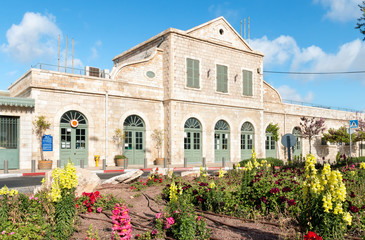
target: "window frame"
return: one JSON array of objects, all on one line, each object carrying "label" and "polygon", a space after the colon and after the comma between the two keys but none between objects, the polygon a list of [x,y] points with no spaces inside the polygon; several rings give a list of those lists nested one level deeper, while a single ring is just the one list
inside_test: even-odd
[{"label": "window frame", "polygon": [[[202,69],[201,63],[201,59],[188,56],[186,56],[185,59],[185,87],[190,89],[199,90],[200,90],[202,86],[201,75],[201,67]],[[198,87],[190,86],[188,84],[188,60],[192,60],[194,64],[194,61],[198,61],[199,70],[198,73]],[[193,86],[195,81],[194,76],[194,72],[193,74]]]},{"label": "window frame", "polygon": [[[229,66],[225,64],[217,63],[215,65],[215,91],[218,93],[229,94],[229,80],[228,82],[229,76]],[[226,67],[227,71],[226,85],[227,87],[226,92],[218,90],[218,66],[221,66]]]},{"label": "window frame", "polygon": [[[253,97],[254,95],[254,71],[251,69],[245,68],[241,68],[241,78],[242,88],[241,95],[247,97]],[[251,72],[251,95],[247,94],[244,93],[244,71]]]}]

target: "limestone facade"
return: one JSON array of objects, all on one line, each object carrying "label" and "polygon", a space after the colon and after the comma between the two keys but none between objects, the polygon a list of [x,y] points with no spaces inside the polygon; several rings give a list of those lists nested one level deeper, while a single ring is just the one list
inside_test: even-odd
[{"label": "limestone facade", "polygon": [[[143,119],[145,125],[144,146],[145,157],[150,165],[157,156],[157,151],[151,138],[151,134],[154,129],[164,129],[163,157],[168,158],[172,164],[182,164],[185,156],[184,147],[185,130],[184,125],[189,118],[196,118],[201,123],[201,156],[206,158],[208,163],[215,161],[215,125],[220,120],[224,120],[229,125],[229,161],[234,162],[241,161],[241,128],[244,122],[250,122],[254,129],[254,144],[258,157],[265,157],[266,126],[270,123],[279,124],[281,136],[299,126],[301,116],[321,117],[325,119],[327,128],[337,128],[347,124],[349,119],[358,119],[361,115],[349,112],[283,103],[279,93],[263,79],[263,54],[255,51],[246,43],[222,16],[187,31],[183,31],[170,28],[133,48],[113,58],[113,67],[109,78],[102,78],[37,69],[31,69],[13,84],[9,88],[10,96],[15,97],[23,97],[35,99],[35,110],[21,116],[21,131],[20,168],[30,168],[30,160],[39,158],[39,143],[31,132],[32,122],[38,115],[44,115],[52,124],[49,134],[53,135],[53,152],[46,152],[46,158],[60,159],[60,120],[62,115],[69,110],[80,111],[87,119],[88,124],[87,149],[87,166],[95,166],[94,154],[107,159],[107,165],[114,165],[113,156],[122,152],[112,139],[116,128],[122,128],[127,116],[136,115]],[[346,146],[339,147],[335,145],[322,146],[319,138],[313,141],[312,152],[319,157],[333,160],[338,151],[344,152],[348,150]],[[187,87],[187,59],[199,60],[199,88]],[[227,92],[217,91],[217,65],[227,66]],[[252,72],[252,96],[243,95],[243,70]],[[277,158],[286,159],[285,151],[279,140],[277,144]],[[303,155],[309,152],[308,141],[303,138],[301,151]],[[0,108],[0,115],[19,115],[12,110]],[[353,147],[353,155],[359,155],[358,147]]]}]

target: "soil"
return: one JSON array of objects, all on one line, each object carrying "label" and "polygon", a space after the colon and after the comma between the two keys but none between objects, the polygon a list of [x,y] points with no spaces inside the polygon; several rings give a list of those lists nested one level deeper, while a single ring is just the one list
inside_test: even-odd
[{"label": "soil", "polygon": [[[254,222],[250,220],[237,219],[221,215],[214,215],[205,212],[204,216],[206,219],[208,227],[211,231],[211,239],[252,239],[263,240],[296,239],[295,231],[290,223],[281,222],[283,224],[275,223],[278,221],[258,221]],[[153,220],[157,212],[162,212],[165,206],[163,201],[158,197],[164,185],[148,187],[140,192],[135,192],[131,190],[129,184],[120,184],[116,185],[110,184],[103,184],[96,189],[102,194],[112,194],[116,197],[121,197],[130,209],[130,214],[133,232],[133,238],[138,234],[153,230]],[[95,231],[97,228],[100,239],[111,239],[112,232],[111,211],[103,213],[92,213],[80,215],[80,221],[77,227],[77,231],[73,235],[72,239],[85,239],[90,223]]]}]

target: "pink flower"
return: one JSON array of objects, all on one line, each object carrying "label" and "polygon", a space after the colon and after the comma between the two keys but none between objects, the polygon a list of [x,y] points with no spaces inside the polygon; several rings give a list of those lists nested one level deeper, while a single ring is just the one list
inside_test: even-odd
[{"label": "pink flower", "polygon": [[6,230],[2,231],[2,235],[3,235],[7,232],[5,231]]},{"label": "pink flower", "polygon": [[157,230],[155,228],[151,233],[151,235],[156,235],[157,234]]},{"label": "pink flower", "polygon": [[170,224],[170,225],[174,224],[175,221],[174,221],[173,217],[168,217],[170,218],[166,218],[168,224]]},{"label": "pink flower", "polygon": [[99,213],[103,212],[102,211],[102,207],[98,207],[96,211]]},{"label": "pink flower", "polygon": [[38,199],[38,197],[33,198],[37,201]]},{"label": "pink flower", "polygon": [[8,234],[11,235],[15,234],[15,232],[11,232],[11,233]]},{"label": "pink flower", "polygon": [[197,221],[200,221],[202,217],[200,216],[198,216],[197,219]]},{"label": "pink flower", "polygon": [[157,213],[156,215],[156,219],[157,219],[161,218],[163,214],[161,213]]}]

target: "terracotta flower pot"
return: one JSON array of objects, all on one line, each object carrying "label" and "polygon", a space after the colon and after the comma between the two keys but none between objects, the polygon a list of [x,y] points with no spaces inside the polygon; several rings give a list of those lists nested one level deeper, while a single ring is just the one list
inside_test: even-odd
[{"label": "terracotta flower pot", "polygon": [[117,159],[116,157],[115,162],[116,166],[124,166],[124,161],[127,161],[128,164],[128,160],[126,159],[118,159],[120,158]]},{"label": "terracotta flower pot", "polygon": [[38,163],[38,168],[39,170],[52,169],[52,167],[53,161],[51,160],[39,160]]},{"label": "terracotta flower pot", "polygon": [[164,163],[164,158],[157,158],[154,160],[154,164],[157,165],[163,165]]}]

